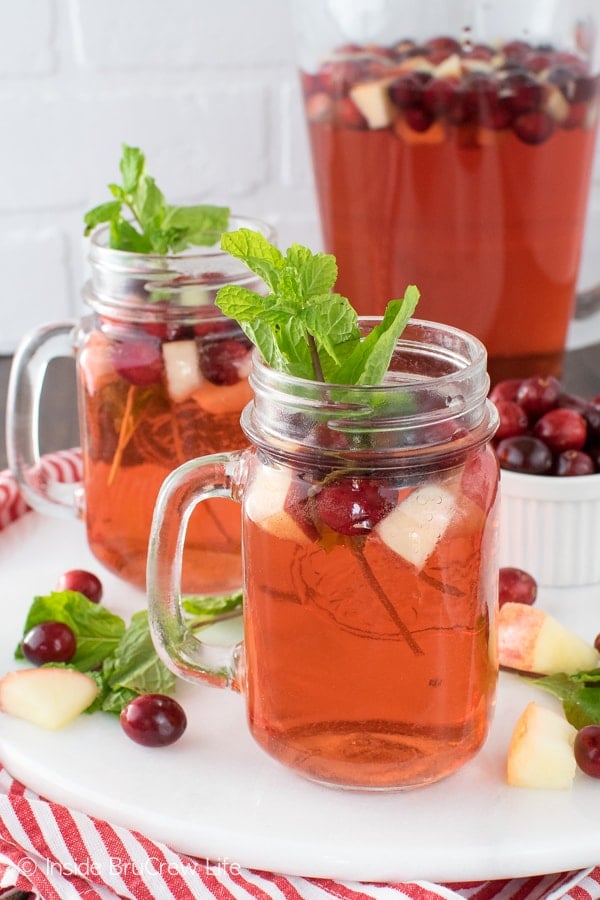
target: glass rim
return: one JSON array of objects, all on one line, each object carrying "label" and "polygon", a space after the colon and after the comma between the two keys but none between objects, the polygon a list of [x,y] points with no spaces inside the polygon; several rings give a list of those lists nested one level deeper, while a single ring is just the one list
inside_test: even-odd
[{"label": "glass rim", "polygon": [[[472,376],[479,367],[487,374],[487,350],[483,342],[474,335],[460,328],[435,321],[417,318],[410,318],[396,343],[396,348],[407,347],[418,347],[429,348],[437,352],[446,350],[445,356],[449,360],[454,360],[458,363],[453,370],[439,375],[425,376],[421,381],[405,380],[400,377],[374,384],[344,384],[314,380],[288,374],[275,369],[266,362],[256,347],[253,352],[253,372],[250,377],[258,376],[259,381],[263,372],[267,380],[276,381],[283,387],[302,389],[315,388],[330,392],[339,389],[350,394],[366,394],[397,391],[400,386],[404,389],[432,383],[441,384],[446,380],[454,382],[463,375]],[[420,330],[424,333],[434,333],[443,334],[463,344],[465,351],[462,357],[439,344],[422,342],[416,337],[410,338],[411,330]],[[383,316],[358,316],[359,327],[370,330],[382,321]],[[471,356],[465,355],[470,350]]]}]

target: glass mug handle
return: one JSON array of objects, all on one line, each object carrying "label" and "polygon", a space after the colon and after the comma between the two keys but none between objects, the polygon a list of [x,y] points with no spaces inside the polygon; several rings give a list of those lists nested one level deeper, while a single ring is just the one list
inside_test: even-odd
[{"label": "glass mug handle", "polygon": [[240,488],[245,478],[245,462],[247,451],[240,450],[197,458],[183,464],[171,472],[162,485],[157,498],[149,541],[147,569],[147,591],[150,628],[157,651],[169,669],[188,681],[202,681],[213,686],[241,690],[243,655],[241,642],[227,647],[202,642],[186,624],[181,606],[181,579],[184,543],[188,520],[198,503],[213,498],[226,498],[240,502]]},{"label": "glass mug handle", "polygon": [[61,357],[73,358],[73,331],[76,326],[76,321],[64,321],[43,326],[25,337],[16,351],[11,368],[7,398],[6,431],[7,456],[9,467],[27,504],[39,512],[56,516],[79,517],[81,513],[79,499],[81,495],[81,482],[64,483],[52,478],[40,464],[39,421],[42,392],[48,366],[52,360]]}]

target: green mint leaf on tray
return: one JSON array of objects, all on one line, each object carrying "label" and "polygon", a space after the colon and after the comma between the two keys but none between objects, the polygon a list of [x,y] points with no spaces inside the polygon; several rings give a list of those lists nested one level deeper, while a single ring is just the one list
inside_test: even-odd
[{"label": "green mint leaf on tray", "polygon": [[589,724],[600,724],[600,669],[596,669],[569,675],[562,673],[528,680],[529,682],[553,695],[561,700],[566,719],[576,728],[580,729]]},{"label": "green mint leaf on tray", "polygon": [[[59,621],[69,626],[77,637],[77,650],[69,664],[83,672],[96,668],[117,647],[125,631],[125,623],[120,617],[110,612],[103,606],[91,603],[84,595],[74,591],[62,591],[34,598],[25,621],[24,634],[43,621]],[[20,643],[15,652],[15,658],[24,659]]]},{"label": "green mint leaf on tray", "polygon": [[417,305],[419,293],[415,286],[408,286],[403,299],[389,301],[382,322],[365,340],[361,340],[357,314],[346,298],[332,291],[338,274],[335,258],[329,254],[312,252],[307,248],[294,243],[284,254],[263,236],[247,229],[222,234],[221,247],[244,263],[265,282],[270,291],[266,296],[235,285],[220,288],[215,303],[227,317],[237,320],[246,335],[257,347],[268,365],[293,376],[339,384],[378,385],[385,377],[396,342]]},{"label": "green mint leaf on tray", "polygon": [[155,652],[149,629],[147,610],[142,610],[133,615],[129,625],[113,653],[104,662],[102,674],[109,687],[114,691],[126,689],[136,694],[155,693],[172,693],[175,687],[175,677],[164,665]]},{"label": "green mint leaf on tray", "polygon": [[149,253],[157,254],[178,253],[193,245],[213,245],[228,226],[229,208],[212,205],[173,206],[167,203],[163,193],[157,185],[154,178],[147,173],[145,156],[139,148],[123,145],[120,166],[122,185],[109,184],[109,190],[114,199],[92,208],[84,215],[85,231],[86,235],[99,225],[108,224],[110,237],[109,246],[114,249],[144,254]]}]

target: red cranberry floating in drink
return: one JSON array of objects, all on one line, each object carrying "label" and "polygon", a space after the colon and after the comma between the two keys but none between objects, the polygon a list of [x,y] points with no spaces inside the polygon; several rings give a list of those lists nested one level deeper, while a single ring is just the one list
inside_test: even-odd
[{"label": "red cranberry floating in drink", "polygon": [[353,478],[347,477],[338,481],[323,485],[316,497],[316,503],[319,515],[323,522],[339,534],[352,535],[368,534],[393,507],[392,499],[380,483],[364,478]]},{"label": "red cranberry floating in drink", "polygon": [[206,342],[202,349],[200,359],[200,367],[203,375],[214,384],[221,385],[231,385],[248,376],[251,352],[248,344],[242,340],[225,338],[214,342]]},{"label": "red cranberry floating in drink", "polygon": [[116,341],[113,347],[112,362],[115,369],[120,376],[132,385],[141,386],[150,386],[161,381],[163,370],[163,363],[160,340],[150,338],[144,339],[137,339]]}]

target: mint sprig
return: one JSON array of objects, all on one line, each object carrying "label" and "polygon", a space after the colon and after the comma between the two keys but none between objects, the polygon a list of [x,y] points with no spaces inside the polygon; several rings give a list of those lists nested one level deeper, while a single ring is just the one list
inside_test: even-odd
[{"label": "mint sprig", "polygon": [[258,348],[268,366],[294,376],[343,385],[379,384],[385,376],[398,338],[417,305],[420,291],[414,286],[407,286],[404,298],[389,301],[381,323],[362,341],[357,315],[348,299],[332,291],[339,273],[335,259],[331,254],[312,253],[308,248],[293,243],[284,254],[263,236],[247,228],[222,234],[221,248],[242,261],[265,282],[271,292],[266,295],[235,285],[220,288],[215,303],[227,317],[236,319],[247,336]]},{"label": "mint sprig", "polygon": [[[93,604],[83,595],[74,591],[60,591],[34,598],[26,617],[23,634],[42,621],[59,621],[68,625],[75,633],[77,644],[76,653],[67,665],[93,677],[99,686],[99,695],[86,712],[101,710],[118,714],[127,703],[136,696],[147,693],[174,693],[176,680],[157,655],[150,635],[147,611],[143,610],[133,615],[129,624],[102,605]],[[20,642],[15,651],[15,657],[21,661],[24,657]]]},{"label": "mint sprig", "polygon": [[228,228],[229,208],[211,205],[174,206],[167,203],[154,178],[147,173],[145,156],[140,149],[123,144],[119,167],[122,178],[122,185],[109,184],[108,188],[114,199],[94,207],[84,215],[85,231],[86,236],[100,224],[109,224],[109,246],[114,249],[144,254],[151,253],[163,255],[167,253],[179,253],[191,245],[212,245],[215,241],[215,233],[220,234]]}]

